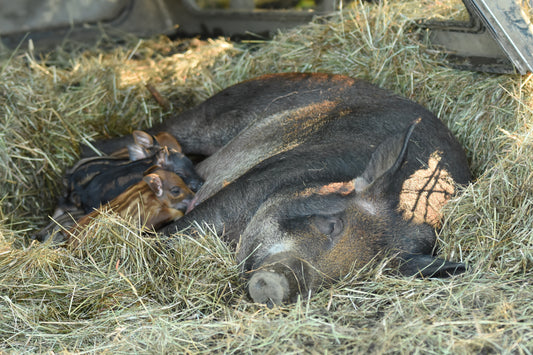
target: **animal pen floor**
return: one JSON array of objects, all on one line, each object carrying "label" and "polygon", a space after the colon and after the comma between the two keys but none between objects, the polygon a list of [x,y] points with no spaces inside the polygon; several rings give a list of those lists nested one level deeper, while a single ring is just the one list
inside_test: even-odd
[{"label": "animal pen floor", "polygon": [[[356,4],[339,14],[277,34],[273,40],[238,44],[225,39],[171,41],[165,37],[140,40],[127,37],[117,46],[103,37],[96,47],[77,49],[68,44],[43,57],[23,48],[0,57],[0,189],[0,351],[23,353],[49,352],[170,353],[258,352],[265,353],[492,353],[533,353],[533,100],[532,76],[500,75],[461,71],[445,66],[443,56],[429,47],[412,25],[417,18],[460,19],[466,16],[460,1],[387,1],[380,5]],[[208,226],[200,226],[190,235],[184,233],[169,249],[158,248],[157,237],[144,237],[133,224],[110,214],[91,225],[95,236],[76,252],[28,241],[27,236],[47,223],[58,193],[61,175],[78,158],[78,143],[121,134],[148,126],[201,101],[229,85],[267,72],[322,71],[365,79],[421,103],[442,119],[463,143],[476,180],[448,204],[437,244],[438,253],[448,260],[467,262],[469,270],[463,275],[449,279],[424,280],[386,275],[386,264],[352,273],[340,282],[292,305],[270,309],[252,303],[245,294],[231,250],[211,234]],[[170,102],[171,108],[162,108],[145,87],[149,82]]]}]

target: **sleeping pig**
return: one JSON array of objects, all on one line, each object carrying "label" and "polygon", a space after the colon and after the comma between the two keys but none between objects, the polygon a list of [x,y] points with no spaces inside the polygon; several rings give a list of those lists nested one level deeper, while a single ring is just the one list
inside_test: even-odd
[{"label": "sleeping pig", "polygon": [[[77,169],[68,176],[70,191],[68,195],[68,202],[82,209],[87,213],[114,198],[131,186],[141,180],[145,171],[152,166],[155,165],[178,174],[192,190],[197,190],[203,181],[197,174],[190,160],[183,154],[174,150],[170,150],[165,147],[153,156],[133,161],[129,161],[118,164],[106,165],[106,163],[99,161],[89,165],[83,165],[84,169]],[[111,157],[106,160],[115,159]]]},{"label": "sleeping pig", "polygon": [[139,220],[140,226],[144,226],[149,229],[158,228],[171,221],[182,217],[192,199],[194,194],[177,174],[155,166],[148,170],[140,182],[136,183],[110,202],[96,210],[82,217],[72,229],[68,232],[67,245],[73,248],[77,247],[81,241],[85,238],[85,234],[81,232],[88,224],[104,210],[110,210],[124,218],[135,216],[139,216]]},{"label": "sleeping pig", "polygon": [[[401,274],[427,277],[452,275],[465,271],[465,264],[442,260],[433,255],[436,239],[435,230],[441,223],[441,209],[461,185],[470,182],[470,173],[464,151],[448,128],[434,115],[419,104],[363,81],[339,75],[288,73],[267,75],[229,87],[199,105],[148,130],[150,134],[167,131],[178,139],[184,152],[209,156],[196,166],[198,173],[206,181],[197,193],[191,210],[183,217],[160,229],[162,235],[173,236],[175,232],[189,227],[193,221],[210,223],[221,237],[236,246],[236,261],[241,265],[251,298],[256,302],[270,305],[290,302],[346,275],[349,271],[376,264],[385,259]],[[129,136],[94,143],[100,150],[109,151],[132,140]]]},{"label": "sleeping pig", "polygon": [[54,222],[53,226],[43,230],[39,236],[33,238],[45,242],[50,236],[54,235],[54,243],[67,241],[69,246],[74,248],[78,246],[82,239],[86,237],[82,230],[95,218],[104,211],[111,210],[118,215],[124,218],[131,217],[139,217],[139,224],[149,229],[157,228],[175,219],[182,217],[192,199],[194,194],[177,174],[157,167],[153,166],[140,181],[106,204],[86,215],[65,215]]}]

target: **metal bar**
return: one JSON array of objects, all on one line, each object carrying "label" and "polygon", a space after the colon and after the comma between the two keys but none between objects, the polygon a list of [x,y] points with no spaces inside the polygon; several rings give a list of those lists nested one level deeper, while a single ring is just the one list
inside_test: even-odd
[{"label": "metal bar", "polygon": [[505,1],[499,0],[463,0],[466,6],[473,10],[479,16],[494,38],[503,49],[518,71],[522,74],[533,71],[533,28],[528,17],[522,10],[519,3],[514,0]]}]

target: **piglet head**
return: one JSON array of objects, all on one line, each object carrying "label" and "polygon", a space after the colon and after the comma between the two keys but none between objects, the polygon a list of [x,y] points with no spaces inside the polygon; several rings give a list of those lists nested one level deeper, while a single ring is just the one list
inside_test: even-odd
[{"label": "piglet head", "polygon": [[181,211],[182,215],[189,206],[194,196],[194,194],[180,177],[173,172],[156,167],[155,169],[152,169],[147,172],[143,179],[149,186],[159,201],[166,207]]}]

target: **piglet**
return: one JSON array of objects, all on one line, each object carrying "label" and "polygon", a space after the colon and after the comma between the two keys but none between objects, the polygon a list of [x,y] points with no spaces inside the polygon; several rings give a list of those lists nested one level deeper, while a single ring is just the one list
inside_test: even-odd
[{"label": "piglet", "polygon": [[87,213],[116,197],[129,187],[141,180],[145,171],[152,166],[156,165],[162,168],[173,172],[180,176],[193,191],[197,190],[203,181],[197,174],[194,169],[192,162],[183,154],[171,149],[163,148],[155,155],[151,157],[116,165],[107,165],[105,168],[101,166],[98,172],[98,162],[94,166],[96,171],[89,169],[91,171],[75,171],[69,178],[69,188],[70,192],[67,196],[65,206],[71,204],[82,209]]},{"label": "piglet", "polygon": [[59,199],[58,204],[52,216],[55,219],[63,215],[80,209],[80,202],[76,193],[71,193],[76,189],[84,189],[87,184],[97,175],[111,168],[121,165],[127,164],[132,161],[153,157],[164,147],[175,150],[181,153],[181,146],[173,136],[166,132],[161,132],[153,136],[143,131],[137,130],[132,133],[133,142],[124,147],[117,150],[109,155],[86,158],[81,159],[68,170],[63,178],[63,191]]},{"label": "piglet", "polygon": [[67,243],[71,248],[76,248],[85,236],[81,232],[90,222],[104,211],[111,210],[123,218],[130,216],[139,216],[139,225],[149,229],[155,229],[175,219],[182,217],[194,195],[194,194],[177,174],[154,166],[147,173],[140,182],[136,183],[110,202],[103,206],[82,217],[74,227],[70,229],[66,236]]}]

